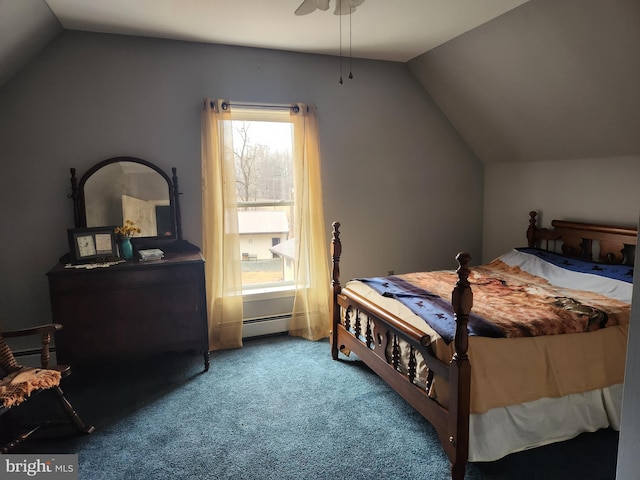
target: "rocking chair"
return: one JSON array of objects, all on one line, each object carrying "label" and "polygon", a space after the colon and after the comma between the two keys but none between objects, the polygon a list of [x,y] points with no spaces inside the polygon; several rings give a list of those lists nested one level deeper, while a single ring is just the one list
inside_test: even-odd
[{"label": "rocking chair", "polygon": [[[70,366],[64,365],[49,366],[49,347],[51,340],[51,335],[63,327],[59,324],[49,324],[41,326],[13,331],[0,332],[0,416],[11,412],[40,392],[46,393],[55,397],[65,413],[67,420],[64,424],[70,424],[76,433],[90,434],[94,431],[94,427],[85,425],[65,396],[59,385],[61,379],[70,375],[71,370]],[[41,351],[41,368],[26,367],[18,364],[10,348],[5,342],[4,338],[21,337],[31,335],[41,335],[42,342]],[[56,425],[61,422],[47,421],[21,428],[8,439],[4,439],[0,447],[0,453],[6,453],[17,446],[42,427]]]}]

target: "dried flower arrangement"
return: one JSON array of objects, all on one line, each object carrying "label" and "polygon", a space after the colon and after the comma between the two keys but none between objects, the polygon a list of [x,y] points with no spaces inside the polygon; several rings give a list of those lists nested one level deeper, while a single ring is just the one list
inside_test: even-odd
[{"label": "dried flower arrangement", "polygon": [[136,234],[141,233],[141,229],[135,225],[134,221],[127,219],[122,227],[115,227],[115,233],[121,236],[126,237],[132,237]]}]

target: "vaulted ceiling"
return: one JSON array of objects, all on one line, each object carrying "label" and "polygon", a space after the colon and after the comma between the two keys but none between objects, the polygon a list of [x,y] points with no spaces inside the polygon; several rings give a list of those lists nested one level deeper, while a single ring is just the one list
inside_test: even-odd
[{"label": "vaulted ceiling", "polygon": [[495,163],[595,158],[640,157],[640,64],[637,53],[640,42],[640,2],[633,0],[403,0],[366,0],[350,15],[333,15],[336,0],[330,0],[330,9],[296,17],[293,12],[303,0],[108,0],[0,0],[0,87],[64,29],[134,35],[335,55],[349,52],[355,57],[406,63],[468,145],[486,165]]},{"label": "vaulted ceiling", "polygon": [[0,58],[5,59],[0,66],[0,81],[7,78],[29,58],[63,29],[132,35],[323,54],[338,55],[341,47],[354,57],[405,62],[526,2],[527,0],[406,0],[399,1],[377,0],[358,1],[352,15],[334,15],[337,3],[345,4],[352,0],[308,0],[319,5],[330,3],[329,10],[318,9],[304,16],[293,15],[302,0],[162,0],[0,0]]}]

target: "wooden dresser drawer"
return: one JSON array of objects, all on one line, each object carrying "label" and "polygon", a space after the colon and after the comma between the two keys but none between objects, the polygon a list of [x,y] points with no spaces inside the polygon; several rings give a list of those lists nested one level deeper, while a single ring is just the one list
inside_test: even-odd
[{"label": "wooden dresser drawer", "polygon": [[81,362],[131,358],[168,351],[194,350],[203,352],[205,356],[205,369],[208,368],[208,332],[205,295],[204,262],[201,257],[194,259],[192,253],[187,261],[176,253],[169,259],[148,263],[129,263],[106,268],[65,270],[61,265],[48,272],[53,320],[65,327],[56,335],[56,353],[59,363],[77,364]]},{"label": "wooden dresser drawer", "polygon": [[97,291],[136,288],[163,284],[188,283],[197,283],[201,281],[203,274],[203,263],[191,263],[183,265],[168,264],[164,265],[157,264],[152,266],[141,264],[139,268],[123,268],[113,267],[109,269],[75,270],[67,270],[61,273],[49,276],[50,282],[50,290],[54,292],[67,293],[73,291]]}]

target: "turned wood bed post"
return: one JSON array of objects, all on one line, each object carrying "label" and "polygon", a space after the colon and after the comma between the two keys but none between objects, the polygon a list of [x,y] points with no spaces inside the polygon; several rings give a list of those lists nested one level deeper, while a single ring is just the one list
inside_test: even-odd
[{"label": "turned wood bed post", "polygon": [[340,269],[339,265],[342,247],[341,245],[339,228],[341,223],[333,221],[332,225],[333,229],[332,234],[331,248],[332,268],[332,278],[331,282],[332,292],[332,297],[331,312],[332,322],[330,336],[331,334],[331,353],[334,360],[338,360],[338,327],[340,319],[340,309],[337,302],[337,297],[341,291],[341,287],[339,279],[340,273]]},{"label": "turned wood bed post", "polygon": [[473,305],[473,295],[468,278],[470,272],[468,265],[471,259],[470,255],[464,251],[455,256],[459,264],[457,271],[458,279],[452,293],[452,302],[456,323],[456,329],[454,341],[455,352],[452,358],[450,366],[450,385],[451,389],[449,411],[449,442],[455,450],[455,457],[451,463],[451,474],[453,480],[463,480],[468,456],[469,430],[470,396],[470,365],[467,353],[468,349],[468,333],[467,326],[470,312]]},{"label": "turned wood bed post", "polygon": [[530,215],[529,226],[526,233],[528,243],[528,247],[533,248],[535,247],[535,233],[537,229],[536,220],[537,212],[531,210],[529,214]]},{"label": "turned wood bed post", "polygon": [[180,204],[179,200],[181,193],[179,190],[178,184],[177,171],[176,167],[172,167],[172,188],[171,195],[173,195],[174,207],[174,215],[176,223],[176,235],[178,240],[182,240],[182,226]]},{"label": "turned wood bed post", "polygon": [[74,168],[70,168],[70,172],[71,176],[70,180],[72,193],[67,195],[67,197],[73,199],[74,225],[77,228],[81,226],[80,214],[79,197],[78,182],[77,184],[76,169]]}]

